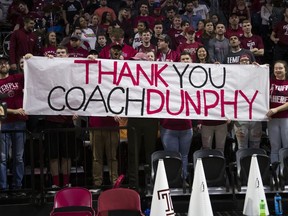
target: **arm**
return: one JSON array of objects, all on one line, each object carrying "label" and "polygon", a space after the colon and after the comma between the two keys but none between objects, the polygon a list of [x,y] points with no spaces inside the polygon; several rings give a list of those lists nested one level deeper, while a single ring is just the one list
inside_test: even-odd
[{"label": "arm", "polygon": [[276,34],[273,30],[270,36],[270,38],[276,45],[278,43],[279,39],[280,38],[277,38]]},{"label": "arm", "polygon": [[270,109],[267,113],[266,115],[269,117],[270,117],[275,114],[282,111],[288,110],[288,102],[286,102],[286,103],[279,106],[275,108]]},{"label": "arm", "polygon": [[12,114],[17,115],[17,114],[23,116],[27,115],[26,114],[23,108],[13,109],[9,109],[8,107],[7,112],[8,114]]}]

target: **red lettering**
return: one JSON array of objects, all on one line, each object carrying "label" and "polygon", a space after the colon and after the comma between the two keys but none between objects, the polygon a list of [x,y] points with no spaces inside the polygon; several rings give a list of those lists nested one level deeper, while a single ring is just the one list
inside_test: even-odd
[{"label": "red lettering", "polygon": [[167,113],[169,113],[171,115],[177,115],[181,114],[184,108],[184,92],[185,91],[181,90],[180,93],[181,97],[180,95],[181,100],[180,105],[180,109],[177,111],[173,113],[170,109],[169,107],[170,97],[170,92],[168,89],[166,92],[166,105]]},{"label": "red lettering", "polygon": [[79,64],[85,64],[86,67],[85,68],[86,72],[85,75],[86,80],[85,81],[86,84],[89,84],[89,64],[96,64],[99,62],[96,60],[74,60],[74,63]]},{"label": "red lettering", "polygon": [[201,108],[200,95],[200,91],[196,91],[197,105],[196,107],[196,104],[195,104],[193,99],[192,99],[187,91],[185,91],[185,95],[186,107],[186,116],[189,116],[190,114],[189,104],[191,104],[193,107],[196,114],[200,115],[201,113]]},{"label": "red lettering", "polygon": [[[154,89],[147,89],[147,109],[146,107],[147,114],[153,114],[161,112],[164,106],[164,95],[161,91]],[[154,108],[154,110],[151,109],[151,100],[152,94],[154,94],[158,95],[161,100],[160,101],[160,106],[158,108]]]},{"label": "red lettering", "polygon": [[225,117],[225,110],[224,106],[227,105],[233,105],[234,107],[234,118],[237,118],[238,114],[237,106],[238,94],[238,90],[235,90],[234,95],[234,101],[224,101],[225,96],[224,93],[225,93],[224,90],[222,90],[220,91],[221,97],[221,117]]},{"label": "red lettering", "polygon": [[165,85],[163,86],[167,87],[169,86],[167,83],[160,74],[168,67],[168,64],[166,64],[161,68],[158,70],[158,64],[151,64],[154,65],[155,69],[154,68],[155,78],[155,86],[158,87],[158,79],[162,81],[161,82]]},{"label": "red lettering", "polygon": [[258,93],[258,91],[257,89],[253,96],[250,102],[249,100],[245,94],[240,90],[241,91],[239,91],[241,95],[246,101],[249,105],[249,119],[252,119],[252,104],[254,101]]},{"label": "red lettering", "polygon": [[[134,86],[136,85],[136,80],[134,78],[130,68],[127,62],[124,62],[123,66],[120,72],[118,79],[116,83],[116,85],[120,85],[119,84],[121,81],[123,76],[130,78]],[[126,70],[126,74],[125,72]]]},{"label": "red lettering", "polygon": [[143,69],[140,64],[136,64],[136,68],[137,80],[136,85],[138,86],[140,82],[140,73],[143,74],[144,78],[147,80],[151,87],[152,85],[153,87],[154,76],[154,72],[153,68],[154,68],[152,64],[151,67],[151,71],[150,69],[151,74],[150,75],[150,80],[149,77],[145,71]]},{"label": "red lettering", "polygon": [[[204,106],[204,116],[208,116],[208,110],[213,108],[217,106],[219,102],[219,96],[216,91],[212,90],[203,90]],[[215,95],[215,102],[211,104],[207,104],[207,96],[208,94],[212,94]]]},{"label": "red lettering", "polygon": [[117,83],[116,82],[117,68],[117,61],[114,61],[113,66],[113,68],[114,66],[113,71],[102,71],[102,63],[103,62],[99,61],[99,73],[98,80],[98,84],[101,84],[102,82],[102,75],[108,74],[106,75],[112,75],[113,77],[113,84]]}]

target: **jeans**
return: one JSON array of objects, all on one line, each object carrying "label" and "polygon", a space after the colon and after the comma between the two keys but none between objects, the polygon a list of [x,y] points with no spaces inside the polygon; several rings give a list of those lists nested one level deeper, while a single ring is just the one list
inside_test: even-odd
[{"label": "jeans", "polygon": [[22,181],[24,173],[24,163],[23,159],[24,149],[24,145],[26,138],[25,129],[26,131],[26,122],[18,121],[19,122],[4,123],[1,127],[1,131],[14,131],[19,130],[19,132],[5,133],[1,133],[0,138],[1,138],[0,153],[1,151],[0,162],[0,189],[8,189],[7,178],[7,161],[9,157],[9,148],[12,147],[13,170],[12,175],[13,173],[13,178],[12,187],[16,189],[22,187]]},{"label": "jeans", "polygon": [[288,119],[286,118],[272,118],[272,119],[268,121],[268,134],[270,142],[271,148],[271,154],[270,159],[271,157],[271,163],[280,161],[279,160],[279,149],[283,147],[285,148],[288,147]]},{"label": "jeans", "polygon": [[227,125],[226,123],[214,126],[212,126],[202,125],[201,135],[202,141],[202,145],[203,149],[211,149],[212,147],[212,146],[214,135],[215,134],[216,149],[221,151],[224,152],[225,145],[226,141],[227,131]]},{"label": "jeans", "polygon": [[260,146],[261,139],[262,133],[262,126],[261,122],[251,121],[238,121],[238,123],[239,125],[234,124],[234,128],[238,144],[238,148],[240,149],[247,148],[259,148]]},{"label": "jeans", "polygon": [[183,168],[183,178],[186,179],[187,177],[188,160],[188,156],[192,140],[193,133],[192,129],[184,130],[172,130],[161,127],[161,139],[163,144],[164,150],[169,151],[176,151],[181,153]]}]

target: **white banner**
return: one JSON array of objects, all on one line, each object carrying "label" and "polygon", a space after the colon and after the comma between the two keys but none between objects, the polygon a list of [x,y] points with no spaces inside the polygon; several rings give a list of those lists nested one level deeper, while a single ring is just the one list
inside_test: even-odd
[{"label": "white banner", "polygon": [[27,113],[33,115],[69,115],[76,114],[84,116],[122,116],[133,117],[209,119],[254,120],[258,121],[266,119],[265,115],[269,108],[269,66],[240,65],[192,64],[183,63],[114,60],[99,59],[96,61],[84,59],[66,58],[59,58],[49,59],[45,57],[33,57],[25,61],[24,67],[25,73],[24,108]]}]

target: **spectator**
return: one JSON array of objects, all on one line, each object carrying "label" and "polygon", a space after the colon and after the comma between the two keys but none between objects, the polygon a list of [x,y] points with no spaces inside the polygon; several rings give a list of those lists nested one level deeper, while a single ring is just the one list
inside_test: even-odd
[{"label": "spectator", "polygon": [[177,13],[177,8],[173,6],[169,6],[165,11],[166,12],[166,16],[164,17],[166,17],[163,22],[163,33],[167,33],[170,28],[172,28],[172,26],[173,20]]},{"label": "spectator", "polygon": [[262,62],[262,58],[264,54],[264,46],[263,41],[261,37],[252,33],[252,25],[250,21],[248,20],[244,20],[242,24],[242,27],[244,34],[240,39],[242,48],[250,50],[254,55],[258,63],[260,63]]},{"label": "spectator", "polygon": [[81,15],[83,12],[83,7],[80,1],[76,0],[66,0],[66,1],[63,5],[62,9],[62,13],[63,19],[65,23],[65,25],[70,24],[68,25],[73,25],[74,21],[75,14],[76,15]]},{"label": "spectator", "polygon": [[157,46],[158,51],[156,59],[157,61],[168,62],[175,62],[179,61],[179,56],[178,52],[175,51],[170,48],[171,42],[171,40],[169,36],[165,34],[163,34],[159,37],[158,42],[158,48]]},{"label": "spectator", "polygon": [[202,17],[202,21],[203,20],[209,19],[209,10],[205,4],[199,4],[199,0],[193,0],[192,3],[193,1],[193,6],[194,6],[193,10],[196,15],[198,15]]},{"label": "spectator", "polygon": [[157,47],[155,45],[151,44],[151,39],[152,35],[150,31],[147,29],[143,31],[141,36],[142,40],[142,43],[139,47],[138,45],[137,51],[139,52],[146,53],[151,51],[155,53],[157,52]]},{"label": "spectator", "polygon": [[141,35],[142,37],[142,32],[145,30],[149,30],[148,24],[144,21],[142,21],[140,20],[137,25],[137,32],[134,36],[132,44],[132,47],[137,50],[140,45],[142,45],[142,40]]},{"label": "spectator", "polygon": [[198,48],[203,45],[195,41],[195,30],[191,27],[189,27],[185,29],[185,35],[186,39],[187,39],[185,43],[182,44],[177,47],[177,52],[180,53],[185,52],[190,54],[193,63],[194,62],[196,61],[196,52],[197,48]]},{"label": "spectator", "polygon": [[[234,124],[235,135],[236,135],[238,145],[238,149],[249,148],[259,148],[260,146],[261,139],[262,133],[262,125],[260,121],[235,121]],[[240,56],[240,59],[239,64],[250,64],[252,63],[249,56],[244,54]]]},{"label": "spectator", "polygon": [[[114,44],[116,43],[121,45],[122,47],[122,55],[126,61],[132,58],[138,52],[130,46],[125,43],[124,42],[124,32],[122,29],[118,28],[114,28],[111,33],[111,38],[112,44]],[[106,45],[101,51],[99,54],[99,57],[102,58],[106,59],[110,59],[110,51],[109,53],[110,47],[112,45]]]},{"label": "spectator", "polygon": [[185,29],[189,27],[190,27],[190,25],[188,21],[182,21],[181,23],[181,27],[182,31],[181,32],[176,38],[176,45],[175,43],[176,47],[177,47],[182,44],[185,43],[186,43],[187,40],[186,35]]},{"label": "spectator", "polygon": [[204,27],[205,25],[204,20],[199,20],[197,24],[197,29],[195,35],[195,40],[198,41],[200,40],[200,38],[202,35],[204,31]]},{"label": "spectator", "polygon": [[286,7],[284,11],[284,20],[277,23],[271,34],[270,38],[274,43],[275,44],[274,49],[274,61],[281,60],[285,60],[287,63],[288,59],[288,35],[287,31],[288,25],[288,7]]},{"label": "spectator", "polygon": [[[161,129],[160,127],[161,140],[165,151],[173,151],[180,152],[181,154],[181,158],[183,166],[183,172],[182,177],[185,181],[188,175],[188,157],[191,144],[193,135],[192,124],[192,120],[190,119],[161,119],[160,121]],[[180,61],[184,63],[192,63],[192,60],[189,53],[183,52],[180,56]]]},{"label": "spectator", "polygon": [[96,50],[99,54],[101,51],[107,44],[106,34],[102,33],[100,33],[100,35],[99,33],[97,37]]},{"label": "spectator", "polygon": [[[117,18],[115,13],[113,9],[107,6],[107,0],[100,0],[100,7],[94,11],[94,14],[97,14],[99,18],[100,17],[102,18],[103,13],[106,12],[110,13],[111,17],[112,22],[113,21],[117,20],[115,19]],[[99,21],[102,22],[102,20]]]},{"label": "spectator", "polygon": [[197,24],[199,20],[202,20],[202,17],[199,15],[195,14],[194,9],[193,11],[194,7],[193,2],[192,0],[187,0],[186,3],[185,11],[183,15],[182,16],[182,20],[186,20],[191,24],[189,25],[195,29],[197,29]]},{"label": "spectator", "polygon": [[154,21],[155,21],[153,17],[149,15],[148,4],[144,2],[143,1],[140,5],[139,10],[140,11],[139,15],[135,17],[133,26],[134,28],[134,32],[137,32],[137,26],[139,22],[139,21],[143,21],[147,23],[149,28],[149,29],[153,29],[154,25]]},{"label": "spectator", "polygon": [[146,53],[147,55],[148,60],[151,61],[155,61],[156,59],[155,52],[151,51],[150,51]]},{"label": "spectator", "polygon": [[221,63],[224,61],[224,57],[229,53],[230,48],[229,41],[225,36],[226,29],[224,24],[222,23],[218,23],[215,27],[215,38],[212,38],[209,42],[208,49],[210,58],[212,63],[218,62]]},{"label": "spectator", "polygon": [[81,38],[77,35],[72,35],[70,38],[69,44],[67,45],[68,53],[69,57],[74,57],[74,58],[78,57],[85,58],[89,55],[89,51],[81,47]]},{"label": "spectator", "polygon": [[239,64],[240,62],[240,56],[245,55],[247,55],[252,63],[256,62],[255,61],[255,58],[253,54],[250,50],[243,49],[240,47],[240,43],[241,43],[239,39],[236,35],[229,37],[229,42],[231,49],[231,50],[225,57],[223,63],[226,64]]},{"label": "spectator", "polygon": [[229,18],[229,24],[230,24],[228,28],[227,29],[225,36],[226,38],[230,38],[230,36],[235,35],[236,35],[240,38],[242,37],[244,33],[243,32],[242,28],[239,24],[239,18],[237,14],[233,13],[232,13]]},{"label": "spectator", "polygon": [[240,26],[242,26],[242,22],[245,20],[249,20],[251,21],[250,11],[248,7],[247,8],[245,0],[236,0],[236,6],[233,8],[232,13],[238,14],[236,15],[240,18],[239,19]]},{"label": "spectator", "polygon": [[268,111],[267,116],[271,118],[268,123],[268,132],[271,148],[271,163],[278,162],[279,160],[279,149],[283,147],[288,147],[288,137],[287,133],[288,129],[288,113],[286,108],[287,106],[286,98],[288,97],[287,84],[288,86],[287,77],[288,67],[286,62],[282,60],[279,60],[274,63],[274,75],[270,82],[270,105],[271,109]]},{"label": "spectator", "polygon": [[198,43],[199,42],[202,43],[205,47],[207,50],[209,47],[209,40],[215,37],[214,26],[212,21],[210,20],[205,20],[204,23],[204,29],[203,33],[199,39]]},{"label": "spectator", "polygon": [[87,22],[83,16],[80,16],[75,22],[75,27],[78,27],[81,31],[81,41],[84,42],[88,43],[90,48],[93,49],[95,49],[96,41],[96,36],[94,32],[91,28],[88,27],[88,23]]},{"label": "spectator", "polygon": [[100,25],[101,28],[105,30],[104,31],[108,32],[107,31],[108,27],[112,25],[113,22],[112,17],[110,12],[104,12],[102,15]]},{"label": "spectator", "polygon": [[10,48],[9,52],[11,68],[12,70],[16,70],[17,68],[17,63],[19,62],[20,58],[24,56],[25,54],[30,53],[36,56],[39,52],[39,48],[37,42],[37,37],[33,32],[34,27],[35,23],[33,18],[28,17],[24,17],[24,27],[13,32],[10,39]]},{"label": "spectator", "polygon": [[176,46],[177,40],[176,39],[182,32],[183,31],[181,27],[182,19],[180,15],[175,15],[173,19],[172,26],[168,31],[167,33],[171,39],[172,41],[172,43],[170,45],[171,49],[176,50],[177,47]]},{"label": "spectator", "polygon": [[94,15],[96,14],[92,15],[91,19],[91,23],[88,24],[88,27],[92,29],[96,37],[99,33],[105,32],[106,31],[102,28],[101,28],[100,24],[100,20],[98,16],[99,15]]},{"label": "spectator", "polygon": [[[13,162],[12,177],[12,188],[17,190],[21,189],[22,185],[22,181],[24,174],[24,162],[23,158],[24,150],[24,145],[26,140],[25,136],[26,124],[27,117],[22,107],[23,105],[23,96],[24,78],[23,73],[12,75],[9,74],[10,67],[8,58],[4,57],[0,57],[0,90],[1,95],[7,95],[7,98],[1,99],[7,103],[7,118],[1,122],[1,131],[12,131],[12,133],[5,132],[0,134],[1,141],[1,145],[0,150],[1,150],[0,159],[0,189],[5,191],[9,188],[7,180],[7,172],[9,152],[10,147],[12,146],[12,158]],[[1,198],[7,198],[7,193],[0,193]],[[25,193],[17,192],[16,195],[19,196],[25,196]]]},{"label": "spectator", "polygon": [[53,32],[48,32],[45,39],[45,43],[43,47],[42,46],[41,55],[43,56],[47,56],[49,55],[56,56],[57,43],[56,34],[56,33],[52,31]]},{"label": "spectator", "polygon": [[[89,119],[89,127],[94,128],[98,128],[98,130],[90,130],[90,140],[92,144],[93,158],[92,168],[93,184],[96,188],[101,186],[103,182],[103,175],[104,151],[107,160],[110,177],[110,183],[114,184],[118,177],[117,149],[119,141],[119,130],[116,128],[119,127],[119,123],[112,117],[104,117],[91,116]],[[113,44],[115,45],[110,46],[110,59],[122,59],[122,45]],[[114,128],[116,129],[106,130],[100,129],[104,127]]]}]

